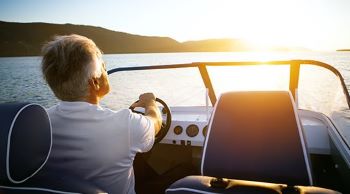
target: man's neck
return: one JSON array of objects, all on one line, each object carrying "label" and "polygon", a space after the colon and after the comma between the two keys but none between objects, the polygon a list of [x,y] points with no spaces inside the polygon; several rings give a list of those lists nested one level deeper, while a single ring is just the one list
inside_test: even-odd
[{"label": "man's neck", "polygon": [[99,105],[100,98],[96,96],[89,96],[85,101],[91,104]]}]

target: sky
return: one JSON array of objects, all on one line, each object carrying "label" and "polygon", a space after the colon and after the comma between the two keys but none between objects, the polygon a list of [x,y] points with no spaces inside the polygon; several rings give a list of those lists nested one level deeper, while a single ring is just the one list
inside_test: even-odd
[{"label": "sky", "polygon": [[166,36],[181,42],[191,40],[198,40],[216,38],[237,38],[246,40],[260,47],[277,46],[303,47],[315,50],[330,50],[346,48],[350,48],[350,0],[51,0],[0,0],[0,20],[15,22],[42,22],[62,24],[66,23],[98,26],[117,31],[149,36]]}]

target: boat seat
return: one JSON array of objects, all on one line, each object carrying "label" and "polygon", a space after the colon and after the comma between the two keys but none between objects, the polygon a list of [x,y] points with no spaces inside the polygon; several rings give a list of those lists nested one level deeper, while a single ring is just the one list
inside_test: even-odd
[{"label": "boat seat", "polygon": [[45,169],[45,164],[50,154],[52,143],[52,134],[50,121],[47,113],[44,108],[37,104],[25,103],[5,103],[0,105],[0,193],[8,193],[12,194],[21,193],[100,193],[104,192],[89,182],[70,175],[69,172],[56,171]]},{"label": "boat seat", "polygon": [[[165,192],[168,193],[284,193],[292,188],[292,190],[302,190],[307,193],[312,188],[306,187],[313,184],[309,159],[303,133],[294,102],[290,92],[286,91],[253,91],[251,92],[230,92],[222,94],[215,105],[212,117],[209,124],[208,134],[204,144],[201,167],[201,174],[204,176],[192,176],[179,180],[171,185]],[[320,191],[312,187],[316,191],[321,193],[325,190]],[[240,192],[243,187],[245,192]],[[294,187],[300,185],[305,187]],[[248,182],[242,180],[249,180]]]},{"label": "boat seat", "polygon": [[339,192],[328,189],[318,187],[310,186],[299,186],[289,187],[284,184],[280,184],[263,182],[251,181],[232,179],[223,179],[224,183],[213,183],[217,178],[206,176],[200,176],[188,176],[177,181],[170,186],[166,191],[167,194],[196,194],[200,193],[205,194],[217,194],[221,193],[230,194],[298,194],[296,193],[305,194],[340,194]]}]

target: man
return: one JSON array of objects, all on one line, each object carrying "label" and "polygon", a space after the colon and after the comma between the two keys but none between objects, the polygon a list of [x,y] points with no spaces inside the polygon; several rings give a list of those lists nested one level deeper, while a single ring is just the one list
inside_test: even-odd
[{"label": "man", "polygon": [[57,98],[61,100],[59,104],[52,107],[48,110],[53,132],[53,147],[47,164],[49,168],[68,171],[75,175],[92,182],[108,193],[134,193],[134,182],[133,161],[137,152],[146,152],[152,148],[155,136],[161,128],[161,118],[160,113],[155,103],[155,96],[151,93],[142,94],[133,107],[145,107],[145,116],[133,113],[128,108],[117,111],[110,110],[99,106],[100,99],[108,93],[110,89],[105,65],[101,57],[101,52],[92,40],[79,35],[57,36],[53,41],[47,43],[43,48],[42,71],[45,79]]}]

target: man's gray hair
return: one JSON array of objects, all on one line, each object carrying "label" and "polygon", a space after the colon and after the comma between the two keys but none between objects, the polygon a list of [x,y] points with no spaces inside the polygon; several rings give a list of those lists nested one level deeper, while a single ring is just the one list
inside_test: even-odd
[{"label": "man's gray hair", "polygon": [[93,77],[101,77],[101,68],[96,67],[94,63],[96,58],[101,59],[101,52],[92,40],[83,36],[72,34],[74,35],[61,36],[57,36],[51,41],[44,45],[42,49],[42,53],[43,57],[41,65],[43,74],[45,79],[57,98],[66,101],[78,101],[85,100],[89,94],[89,87],[88,80]]}]

